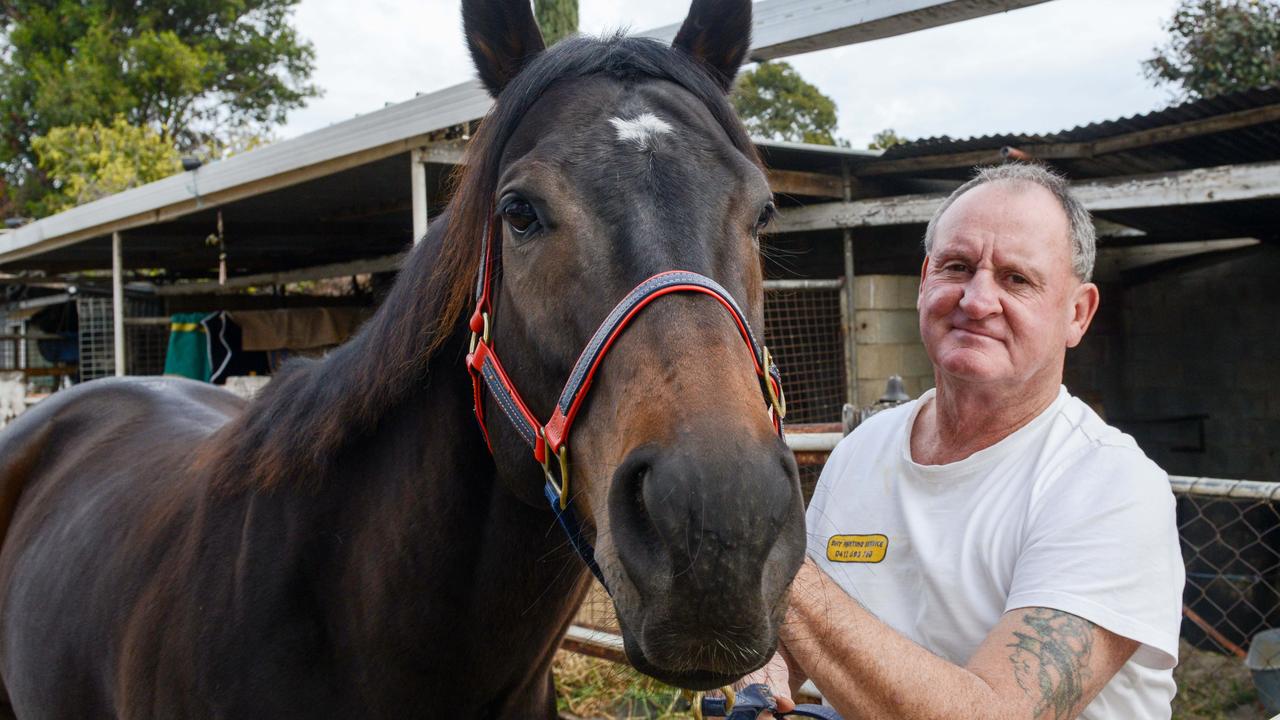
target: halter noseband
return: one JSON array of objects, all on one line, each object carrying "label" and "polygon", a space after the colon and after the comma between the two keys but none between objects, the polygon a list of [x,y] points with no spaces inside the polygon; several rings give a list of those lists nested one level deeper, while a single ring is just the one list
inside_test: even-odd
[{"label": "halter noseband", "polygon": [[[749,351],[776,432],[781,436],[785,405],[780,374],[766,347],[757,343],[746,318],[730,294],[713,280],[701,274],[680,270],[666,271],[648,278],[627,294],[606,317],[580,354],[558,399],[553,415],[545,424],[539,422],[512,383],[495,354],[490,336],[494,261],[501,224],[494,221],[485,233],[476,287],[476,306],[470,321],[471,341],[466,363],[472,377],[475,414],[487,443],[491,447],[484,412],[483,391],[486,387],[518,433],[533,450],[534,459],[542,466],[545,475],[544,494],[571,544],[599,581],[608,589],[589,542],[585,538],[573,509],[569,486],[570,473],[567,440],[571,428],[584,401],[595,374],[611,346],[642,309],[661,296],[676,293],[701,293],[715,298],[732,317]],[[551,459],[556,459],[560,477],[557,483]]]}]

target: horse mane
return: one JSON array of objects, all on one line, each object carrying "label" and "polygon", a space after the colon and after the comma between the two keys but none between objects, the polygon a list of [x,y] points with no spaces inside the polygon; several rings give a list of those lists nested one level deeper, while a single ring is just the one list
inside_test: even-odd
[{"label": "horse mane", "polygon": [[215,487],[269,490],[287,484],[322,478],[344,450],[375,431],[381,418],[425,384],[428,364],[449,339],[459,333],[470,304],[481,251],[481,241],[493,216],[499,166],[506,143],[534,104],[556,81],[601,74],[627,83],[656,79],[671,81],[694,95],[712,114],[737,149],[759,166],[759,155],[709,67],[682,51],[645,38],[627,37],[620,33],[603,38],[577,37],[563,41],[532,59],[502,92],[468,144],[465,164],[452,176],[453,195],[447,211],[436,222],[445,224],[443,232],[432,232],[407,257],[387,298],[352,340],[320,360],[297,360],[288,364],[238,418],[223,426],[194,457],[195,466],[213,473]]}]

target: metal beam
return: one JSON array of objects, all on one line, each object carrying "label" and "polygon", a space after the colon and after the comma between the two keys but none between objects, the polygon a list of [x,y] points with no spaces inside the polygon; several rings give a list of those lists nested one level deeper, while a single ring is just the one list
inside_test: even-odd
[{"label": "metal beam", "polygon": [[427,232],[428,217],[427,200],[426,172],[424,152],[422,148],[415,148],[410,155],[410,171],[411,179],[410,184],[413,234],[412,241],[415,245],[424,238]]},{"label": "metal beam", "polygon": [[[1048,0],[958,0],[947,2],[932,0],[828,0],[824,2],[809,0],[766,0],[753,5],[752,48],[749,55],[752,60],[769,60],[909,33],[1042,3]],[[673,40],[679,28],[678,23],[639,34],[668,42]]]},{"label": "metal beam", "polygon": [[210,294],[223,294],[251,287],[277,285],[370,273],[395,271],[399,269],[406,253],[343,263],[332,264],[281,272],[249,275],[230,278],[222,285],[212,282],[183,283],[156,287],[156,294],[160,296],[180,296]]},{"label": "metal beam", "polygon": [[125,375],[126,369],[124,322],[124,313],[122,243],[122,234],[118,231],[112,234],[112,292],[114,356],[115,376],[120,377]]},{"label": "metal beam", "polygon": [[[1156,174],[1081,181],[1071,184],[1074,194],[1090,211],[1114,211],[1280,198],[1280,161],[1242,165],[1232,165]],[[779,233],[852,228],[926,224],[946,194],[924,194],[818,204],[781,211],[773,232]]]},{"label": "metal beam", "polygon": [[[771,190],[777,194],[799,196],[839,198],[843,196],[841,179],[833,175],[815,172],[767,169],[767,177]],[[423,163],[456,166],[465,164],[465,144],[458,141],[443,141],[415,150],[411,162],[416,174]],[[425,232],[425,226],[420,234],[415,224],[414,236],[419,239]],[[425,189],[425,169],[422,169],[422,182]],[[420,193],[415,189],[413,195],[415,202]]]}]

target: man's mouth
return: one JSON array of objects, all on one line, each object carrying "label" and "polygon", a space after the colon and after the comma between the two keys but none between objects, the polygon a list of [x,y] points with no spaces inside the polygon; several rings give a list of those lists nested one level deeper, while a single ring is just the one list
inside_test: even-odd
[{"label": "man's mouth", "polygon": [[953,331],[958,331],[965,334],[978,337],[989,339],[996,341],[1000,341],[1000,338],[992,334],[976,329],[961,327],[957,326],[953,326]]}]

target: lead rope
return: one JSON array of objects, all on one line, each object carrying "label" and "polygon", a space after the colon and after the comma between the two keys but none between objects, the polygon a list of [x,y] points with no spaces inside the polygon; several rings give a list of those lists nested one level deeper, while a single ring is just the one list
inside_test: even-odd
[{"label": "lead rope", "polygon": [[832,709],[821,705],[811,704],[799,704],[791,711],[784,713],[778,713],[776,700],[766,685],[757,683],[745,687],[735,693],[730,687],[721,688],[724,697],[707,697],[701,693],[686,693],[686,697],[690,697],[694,717],[700,720],[706,717],[723,717],[727,720],[755,720],[761,712],[768,711],[776,718],[791,717],[815,718],[819,720],[842,720],[841,716]]}]

